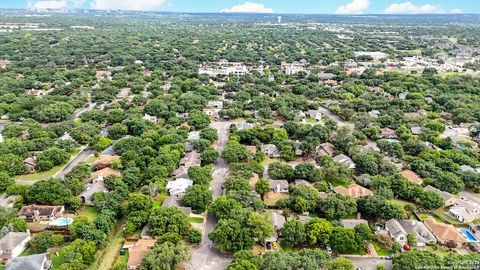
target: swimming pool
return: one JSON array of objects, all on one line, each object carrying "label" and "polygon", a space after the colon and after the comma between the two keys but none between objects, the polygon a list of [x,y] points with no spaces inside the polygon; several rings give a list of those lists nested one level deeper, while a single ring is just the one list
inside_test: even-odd
[{"label": "swimming pool", "polygon": [[55,226],[66,226],[71,224],[72,222],[73,224],[73,219],[71,218],[66,218],[62,217],[54,220],[50,222],[50,225]]},{"label": "swimming pool", "polygon": [[467,229],[463,228],[461,228],[457,230],[462,233],[469,242],[478,242],[478,239],[474,236],[472,232]]}]

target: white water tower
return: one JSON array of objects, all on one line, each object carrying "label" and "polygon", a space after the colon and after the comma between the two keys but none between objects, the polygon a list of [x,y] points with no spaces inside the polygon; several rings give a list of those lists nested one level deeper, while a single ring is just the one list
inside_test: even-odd
[{"label": "white water tower", "polygon": [[277,22],[280,23],[281,23],[282,17],[280,16],[277,17]]}]

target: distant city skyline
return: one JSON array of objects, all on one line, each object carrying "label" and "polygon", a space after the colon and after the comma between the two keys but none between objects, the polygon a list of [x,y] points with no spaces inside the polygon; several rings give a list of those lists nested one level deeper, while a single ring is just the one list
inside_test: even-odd
[{"label": "distant city skyline", "polygon": [[248,1],[228,0],[109,0],[0,0],[0,8],[10,8],[55,9],[76,8],[99,9],[111,9],[157,11],[186,12],[217,12],[282,13],[325,14],[447,14],[470,13],[480,13],[480,5],[474,0],[358,0],[340,0],[336,1],[318,0],[299,0],[295,1],[283,0],[252,0]]}]

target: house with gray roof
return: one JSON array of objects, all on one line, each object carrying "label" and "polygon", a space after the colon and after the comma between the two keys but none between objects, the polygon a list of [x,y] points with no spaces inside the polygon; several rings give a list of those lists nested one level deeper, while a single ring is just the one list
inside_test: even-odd
[{"label": "house with gray roof", "polygon": [[407,235],[411,234],[415,236],[417,244],[417,246],[425,246],[428,244],[432,244],[437,242],[436,238],[424,224],[415,220],[400,220],[392,219],[388,221],[387,220],[385,228],[389,233],[393,240],[402,244],[407,244]]},{"label": "house with gray roof", "polygon": [[287,180],[269,180],[270,190],[271,192],[282,193],[288,193],[289,191],[289,184]]},{"label": "house with gray roof", "polygon": [[268,156],[271,157],[275,158],[279,158],[280,156],[280,152],[277,146],[273,144],[263,144],[260,146],[260,150]]},{"label": "house with gray roof", "polygon": [[343,154],[341,154],[336,156],[332,159],[336,162],[342,164],[351,169],[353,169],[357,166],[356,165],[351,158]]},{"label": "house with gray roof", "polygon": [[108,191],[104,184],[104,180],[99,180],[94,182],[86,185],[84,191],[78,196],[85,205],[93,206],[93,203],[91,198],[94,193],[98,192],[102,192],[106,193]]},{"label": "house with gray roof", "polygon": [[29,232],[10,232],[3,236],[0,240],[0,258],[5,260],[9,260],[14,258],[18,256],[26,249],[28,241],[31,239]]},{"label": "house with gray roof", "polygon": [[41,253],[43,254],[37,254],[26,256],[24,256],[13,258],[11,262],[6,265],[5,269],[8,270],[47,270],[51,269],[51,261],[47,259],[47,254],[45,253]]},{"label": "house with gray roof", "polygon": [[353,229],[358,225],[363,224],[368,226],[368,221],[363,219],[340,219],[340,223],[343,228],[349,229]]}]

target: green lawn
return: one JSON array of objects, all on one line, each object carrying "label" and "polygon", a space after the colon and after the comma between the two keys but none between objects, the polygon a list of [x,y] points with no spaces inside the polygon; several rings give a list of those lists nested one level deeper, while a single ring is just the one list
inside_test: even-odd
[{"label": "green lawn", "polygon": [[349,184],[350,186],[351,182],[352,181],[346,181],[334,180],[336,181],[332,181],[331,184],[335,187],[339,186],[348,187]]},{"label": "green lawn", "polygon": [[452,37],[448,38],[449,41],[453,43],[457,43],[458,42],[458,38]]},{"label": "green lawn", "polygon": [[96,260],[90,265],[89,270],[106,270],[110,269],[114,264],[122,246],[124,241],[123,234],[123,222],[119,222],[116,227],[114,232],[110,236],[107,240],[108,244],[102,252],[101,256],[97,256]]},{"label": "green lawn", "polygon": [[160,207],[165,199],[169,197],[168,196],[160,195],[159,195],[157,199],[157,200],[154,201],[152,207],[154,209]]},{"label": "green lawn", "polygon": [[392,252],[381,247],[380,247],[378,243],[374,242],[373,241],[373,245],[376,251],[379,256],[388,256],[393,253]]},{"label": "green lawn", "polygon": [[81,215],[85,216],[91,221],[95,220],[99,213],[98,212],[94,207],[90,206],[83,205],[83,206],[78,209],[77,212],[80,216]]},{"label": "green lawn", "polygon": [[[15,177],[15,180],[22,181],[33,181],[44,180],[48,179],[52,177],[66,165],[70,160],[65,163],[54,167],[51,170],[43,172],[37,172],[30,174],[20,175]],[[70,152],[71,156],[72,157],[76,155],[80,152],[80,149],[75,149]]]},{"label": "green lawn", "polygon": [[33,181],[44,180],[48,179],[52,177],[66,165],[64,164],[53,167],[51,170],[43,172],[39,172],[30,174],[21,175],[17,176],[15,180],[22,181]]},{"label": "green lawn", "polygon": [[465,224],[455,219],[446,214],[448,210],[444,208],[440,208],[435,212],[434,213],[435,216],[442,221],[445,222],[449,223],[453,225],[463,225]]},{"label": "green lawn", "polygon": [[191,223],[203,223],[204,221],[204,219],[200,217],[190,217],[189,220]]},{"label": "green lawn", "polygon": [[56,255],[51,255],[50,258],[52,261],[52,269],[57,269],[59,266],[65,262],[65,258],[62,250],[59,250],[58,252],[58,256]]}]

